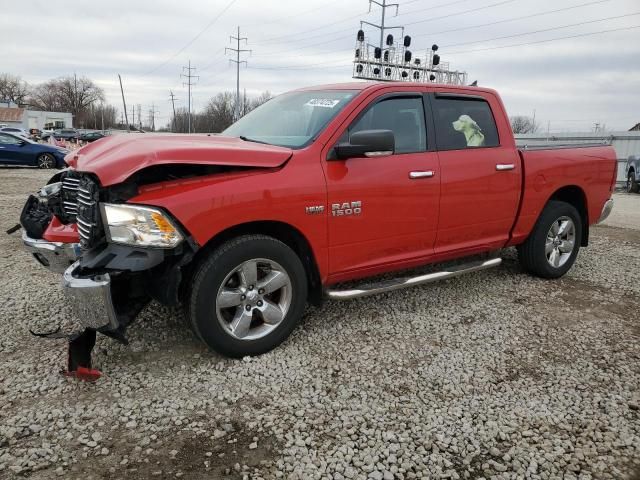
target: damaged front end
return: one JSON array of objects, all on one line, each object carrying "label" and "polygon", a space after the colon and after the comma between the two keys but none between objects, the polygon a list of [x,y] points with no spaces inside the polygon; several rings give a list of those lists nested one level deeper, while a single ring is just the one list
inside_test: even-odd
[{"label": "damaged front end", "polygon": [[67,169],[53,177],[47,186],[27,200],[20,219],[23,230],[23,241],[26,248],[40,264],[54,272],[62,274],[63,291],[79,322],[86,330],[97,331],[127,344],[125,331],[146,304],[153,298],[166,305],[176,305],[179,301],[179,289],[183,268],[191,261],[197,247],[184,230],[168,213],[154,207],[125,203],[139,192],[137,185],[132,181],[102,188],[97,178],[90,174]]}]

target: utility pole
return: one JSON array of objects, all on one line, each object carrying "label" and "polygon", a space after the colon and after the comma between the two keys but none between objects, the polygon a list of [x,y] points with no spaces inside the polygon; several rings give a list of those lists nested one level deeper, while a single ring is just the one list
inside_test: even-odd
[{"label": "utility pole", "polygon": [[170,97],[172,104],[173,112],[173,116],[171,124],[172,125],[171,130],[171,131],[175,131],[176,127],[176,121],[175,102],[175,97],[174,93],[170,90]]},{"label": "utility pole", "polygon": [[187,67],[183,67],[183,73],[186,69],[186,74],[184,73],[180,75],[188,79],[186,83],[183,82],[183,86],[188,86],[188,133],[191,133],[191,89],[194,84],[192,79],[199,79],[199,76],[192,75],[192,73],[196,68],[191,66],[190,59]]},{"label": "utility pole", "polygon": [[385,25],[386,15],[386,8],[395,8],[396,12],[395,13],[397,17],[399,4],[395,3],[391,4],[387,3],[387,0],[369,0],[369,12],[371,12],[371,7],[373,3],[381,7],[381,24],[375,24],[365,21],[360,21],[361,25],[366,24],[380,30],[379,44],[380,52],[383,52],[384,48],[384,34],[385,30],[397,29],[401,29],[404,35],[404,27],[398,26],[389,26],[391,27]]},{"label": "utility pole", "polygon": [[142,130],[142,115],[141,117],[142,109],[142,105],[140,104],[137,105],[138,113],[139,130]]},{"label": "utility pole", "polygon": [[118,74],[121,90],[122,97],[123,103],[123,109],[125,118],[127,125],[127,133],[129,130],[129,126],[127,113],[127,109],[124,95],[123,90],[122,82],[120,74]]},{"label": "utility pole", "polygon": [[236,40],[236,48],[225,47],[225,55],[228,51],[235,52],[236,56],[236,59],[230,59],[230,63],[231,62],[236,64],[236,97],[235,116],[234,120],[237,121],[240,117],[240,88],[239,71],[241,63],[248,64],[245,60],[240,61],[240,54],[246,52],[252,53],[250,49],[241,49],[240,47],[241,41],[244,41],[246,46],[248,39],[240,36],[240,28],[238,25],[237,30],[237,36],[230,36],[230,41]]},{"label": "utility pole", "polygon": [[[132,124],[135,129],[135,105],[132,105]],[[129,129],[129,125],[127,128]]]},{"label": "utility pole", "polygon": [[155,115],[160,112],[155,109],[155,104],[152,103],[151,107],[149,111],[149,124],[151,128],[151,131],[154,132],[155,130]]}]

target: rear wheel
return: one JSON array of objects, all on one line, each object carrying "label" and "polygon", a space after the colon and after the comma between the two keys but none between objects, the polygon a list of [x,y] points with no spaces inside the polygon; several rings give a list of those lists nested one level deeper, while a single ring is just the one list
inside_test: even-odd
[{"label": "rear wheel", "polygon": [[640,185],[636,181],[634,172],[629,172],[627,179],[626,188],[627,192],[630,193],[638,193],[640,190]]},{"label": "rear wheel", "polygon": [[544,278],[557,278],[566,274],[575,261],[579,251],[582,234],[582,222],[578,211],[570,204],[559,201],[550,201],[543,211],[528,239],[522,245],[518,246],[518,252],[519,260],[524,269],[537,276]]},{"label": "rear wheel", "polygon": [[56,163],[55,158],[52,154],[48,153],[41,153],[37,158],[37,167],[43,169],[49,169],[54,168]]},{"label": "rear wheel", "polygon": [[194,277],[187,315],[195,331],[207,346],[227,356],[239,357],[264,353],[274,348],[287,338],[302,317],[307,298],[307,278],[301,261],[294,251],[283,243],[271,237],[260,235],[241,236],[224,244],[213,252],[201,265]]}]

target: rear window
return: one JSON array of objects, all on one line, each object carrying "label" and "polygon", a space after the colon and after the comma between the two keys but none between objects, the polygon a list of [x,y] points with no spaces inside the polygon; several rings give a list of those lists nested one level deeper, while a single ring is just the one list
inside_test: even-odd
[{"label": "rear window", "polygon": [[436,135],[436,142],[439,150],[447,150],[468,149],[499,146],[499,140],[495,120],[488,102],[482,99],[458,97],[452,98],[436,97],[433,104]]}]

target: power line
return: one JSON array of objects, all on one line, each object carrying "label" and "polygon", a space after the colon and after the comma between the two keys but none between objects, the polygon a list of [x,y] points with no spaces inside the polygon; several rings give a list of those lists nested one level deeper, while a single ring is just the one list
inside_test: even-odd
[{"label": "power line", "polygon": [[519,0],[502,0],[502,1],[480,7],[475,8],[459,12],[457,12],[437,17],[432,17],[427,19],[414,21],[414,22],[405,23],[405,26],[413,25],[421,23],[425,23],[451,17],[479,11],[498,6],[504,5],[508,3],[512,3]]},{"label": "power line", "polygon": [[181,74],[181,77],[187,78],[187,82],[182,84],[188,86],[188,133],[191,133],[191,99],[192,101],[191,93],[191,89],[194,84],[192,79],[199,79],[199,77],[192,74],[196,67],[191,67],[190,59],[187,67],[183,67],[183,73],[185,69],[188,74]]},{"label": "power line", "polygon": [[579,38],[613,32],[630,30],[640,28],[640,25],[626,27],[604,30],[593,32],[568,36],[558,37],[551,39],[514,44],[499,46],[475,49],[449,52],[450,55],[457,54],[461,54],[492,50],[501,49],[524,46],[533,45],[552,42],[567,39]]},{"label": "power line", "polygon": [[319,7],[283,17],[273,20],[258,23],[241,25],[244,27],[257,26],[263,27],[262,26],[275,23],[280,23],[284,21],[311,13],[315,12],[319,10],[324,10],[329,5],[337,3],[344,0],[334,0],[324,3]]},{"label": "power line", "polygon": [[143,74],[144,75],[148,75],[158,70],[164,66],[176,57],[195,42],[199,38],[230,8],[237,0],[231,0],[212,20],[187,43],[174,54],[167,59],[156,67]]},{"label": "power line", "polygon": [[244,60],[240,60],[241,53],[247,52],[251,53],[251,49],[241,49],[240,46],[242,41],[244,41],[246,45],[248,38],[240,36],[240,28],[238,25],[237,30],[237,36],[230,36],[230,40],[236,40],[237,44],[236,48],[225,47],[225,55],[227,51],[236,52],[236,60],[230,59],[230,63],[231,62],[236,64],[236,87],[237,85],[236,93],[235,120],[239,120],[240,116],[240,64],[243,63],[247,66],[247,62]]},{"label": "power line", "polygon": [[[278,40],[285,39],[291,37],[305,37],[306,39],[311,38],[307,35],[308,33],[320,30],[337,25],[348,22],[354,19],[356,19],[368,14],[368,12],[364,12],[350,17],[345,18],[339,21],[326,24],[320,26],[312,29],[309,29],[299,32],[288,34],[272,37],[265,39],[258,39],[259,43],[263,44],[266,43],[282,43]],[[331,35],[331,33],[326,34],[320,34],[323,35]]]},{"label": "power line", "polygon": [[617,19],[640,15],[640,11],[635,13],[625,14],[616,16],[593,20],[544,29],[509,35],[468,42],[463,42],[455,44],[443,45],[445,47],[451,47],[491,41],[503,39],[529,35],[573,27]]},{"label": "power line", "polygon": [[[411,35],[414,37],[430,36],[439,34],[459,31],[488,26],[541,16],[593,5],[612,1],[610,0],[598,0],[563,8],[541,12],[533,14],[481,24],[464,27],[436,32],[423,34]],[[299,50],[321,45],[326,45],[326,40],[305,46],[298,46],[298,48],[256,55],[260,58],[268,56],[281,55],[288,52],[298,52]],[[350,51],[352,49],[341,49],[328,52],[322,52],[323,54],[334,53],[340,53]],[[348,38],[352,35],[347,35],[333,38],[331,42]],[[306,56],[306,53],[298,53],[300,54],[287,56],[290,58],[302,56]],[[452,2],[456,4],[461,2]],[[532,34],[537,32],[528,32]],[[471,44],[476,42],[467,42]],[[441,6],[446,5],[441,3]],[[324,37],[324,34],[319,35]]]},{"label": "power line", "polygon": [[414,35],[414,37],[429,36],[438,34],[456,32],[477,28],[505,23],[547,15],[593,5],[613,1],[611,0],[597,0],[572,6],[551,10],[541,12],[537,13],[495,21],[487,23],[468,26],[434,32]]},{"label": "power line", "polygon": [[[471,0],[456,0],[458,1],[449,2],[436,5],[430,6],[426,8],[416,10],[412,10],[405,12],[399,14],[399,16],[410,15],[426,11],[430,11],[434,9],[453,6],[457,4],[469,2]],[[407,4],[406,1],[403,6]]]}]

